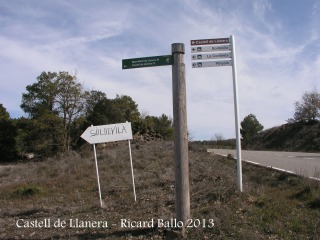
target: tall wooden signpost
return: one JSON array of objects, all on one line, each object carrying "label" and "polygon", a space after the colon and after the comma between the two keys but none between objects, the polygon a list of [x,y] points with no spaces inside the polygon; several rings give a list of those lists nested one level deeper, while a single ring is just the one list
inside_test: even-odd
[{"label": "tall wooden signpost", "polygon": [[184,55],[185,51],[184,44],[180,43],[172,44],[172,52],[174,60],[174,63],[172,67],[172,80],[173,102],[173,116],[174,138],[174,155],[175,177],[175,208],[177,220],[183,221],[185,225],[190,216],[190,207],[189,184],[189,172],[188,149],[187,122],[186,95],[185,65],[184,60]]},{"label": "tall wooden signpost", "polygon": [[[172,55],[127,59],[122,59],[122,69],[126,69],[148,67],[170,65],[172,65],[172,82],[173,104],[173,115],[174,137],[174,157],[175,179],[175,209],[177,221],[182,221],[184,226],[186,225],[187,221],[190,217],[190,204],[189,187],[188,148],[187,129],[186,96],[185,68],[184,59],[185,48],[183,43],[174,43],[172,46]],[[181,229],[184,233],[185,228]]]},{"label": "tall wooden signpost", "polygon": [[[185,69],[184,58],[185,48],[183,43],[172,43],[172,55],[168,55],[127,59],[122,59],[122,69],[127,69],[148,67],[172,65],[172,83],[173,105],[174,148],[175,189],[175,206],[176,220],[184,222],[183,226],[186,226],[187,221],[190,217],[189,173],[188,150],[186,96],[186,90]],[[236,128],[238,180],[239,190],[242,191],[242,177],[241,154],[238,97],[236,67],[235,50],[234,37],[232,36],[229,38],[207,39],[197,40],[191,40],[192,68],[214,67],[227,66],[232,66],[233,72],[234,101],[235,113],[235,124]],[[182,232],[185,233],[185,228],[183,227]]]},{"label": "tall wooden signpost", "polygon": [[237,156],[237,170],[238,186],[240,193],[243,190],[242,185],[242,173],[241,150],[240,132],[239,115],[238,90],[237,81],[236,59],[235,42],[233,34],[230,38],[207,39],[195,40],[191,40],[191,50],[192,68],[215,67],[232,66],[233,80],[234,101],[235,121],[236,140]]}]

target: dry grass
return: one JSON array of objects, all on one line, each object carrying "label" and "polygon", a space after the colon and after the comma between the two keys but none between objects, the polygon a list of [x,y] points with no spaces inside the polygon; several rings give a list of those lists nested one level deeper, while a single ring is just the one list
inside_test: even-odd
[{"label": "dry grass", "polygon": [[[168,220],[174,217],[174,192],[173,146],[171,142],[132,143],[132,149],[137,198],[136,204],[133,197],[130,163],[127,143],[123,142],[114,147],[98,150],[98,159],[104,208],[99,208],[96,174],[92,148],[84,149],[78,153],[74,152],[47,159],[42,162],[32,162],[10,166],[0,167],[0,239],[166,239],[172,239],[178,236],[173,228],[120,228],[120,221],[124,218],[139,221],[147,221],[153,219],[161,219]],[[190,175],[191,218],[201,220],[201,227],[188,228],[188,239],[320,239],[320,186],[317,182],[243,163],[244,194],[236,191],[236,166],[235,161],[191,148],[189,153]],[[108,228],[54,228],[17,228],[16,223],[17,219],[34,220],[50,219],[52,224],[59,219],[62,221],[70,219],[108,221]],[[203,220],[207,222],[213,218],[214,228],[202,227]]]}]

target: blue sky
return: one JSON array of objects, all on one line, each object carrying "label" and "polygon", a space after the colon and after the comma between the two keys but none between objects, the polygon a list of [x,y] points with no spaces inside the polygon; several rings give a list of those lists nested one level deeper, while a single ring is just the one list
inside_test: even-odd
[{"label": "blue sky", "polygon": [[109,98],[113,98],[118,94],[130,95],[136,102],[140,110],[158,116],[164,113],[172,117],[172,75],[170,66],[122,70],[121,65],[122,59],[171,54],[171,43],[185,43],[185,53],[187,93],[188,127],[194,139],[209,139],[217,133],[222,133],[225,138],[235,137],[232,74],[231,67],[208,68],[196,69],[191,68],[191,51],[190,40],[235,36],[239,94],[240,120],[249,114],[255,114],[262,125],[266,128],[277,126],[285,123],[287,119],[293,116],[294,101],[299,100],[304,92],[315,89],[320,90],[320,26],[320,0],[228,0],[220,1],[198,0],[120,0],[116,1],[106,0],[57,0],[53,1],[33,0],[0,0],[0,101],[13,118],[25,115],[20,108],[22,94],[26,86],[35,82],[42,71],[67,71],[71,74],[76,74],[87,90],[99,90],[105,92]]}]

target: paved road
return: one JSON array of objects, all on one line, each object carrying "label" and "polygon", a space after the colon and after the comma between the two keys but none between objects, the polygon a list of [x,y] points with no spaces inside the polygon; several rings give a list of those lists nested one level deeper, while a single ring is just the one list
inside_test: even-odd
[{"label": "paved road", "polygon": [[[312,153],[290,152],[285,152],[263,151],[255,151],[241,150],[242,160],[245,161],[257,163],[266,166],[270,167],[277,168],[291,172],[301,175],[320,179],[320,153]],[[226,155],[231,154],[236,157],[236,150],[218,149],[208,149],[208,152],[214,152],[215,154]]]}]

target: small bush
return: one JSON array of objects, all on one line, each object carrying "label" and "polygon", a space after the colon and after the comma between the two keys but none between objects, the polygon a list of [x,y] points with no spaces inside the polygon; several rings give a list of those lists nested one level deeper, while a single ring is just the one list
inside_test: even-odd
[{"label": "small bush", "polygon": [[289,174],[285,173],[281,172],[283,173],[280,173],[279,177],[278,175],[278,180],[281,181],[287,180],[289,176]]},{"label": "small bush", "polygon": [[33,196],[41,192],[41,188],[36,186],[30,186],[32,187],[24,186],[22,187],[20,187],[16,189],[13,193],[14,198],[15,197],[19,197],[22,198],[29,197]]},{"label": "small bush", "polygon": [[320,198],[318,198],[314,199],[314,200],[309,202],[309,204],[308,204],[310,208],[316,209],[320,209]]},{"label": "small bush", "polygon": [[312,194],[312,192],[310,186],[307,186],[300,191],[294,195],[295,198],[300,199],[305,199],[309,198]]}]

